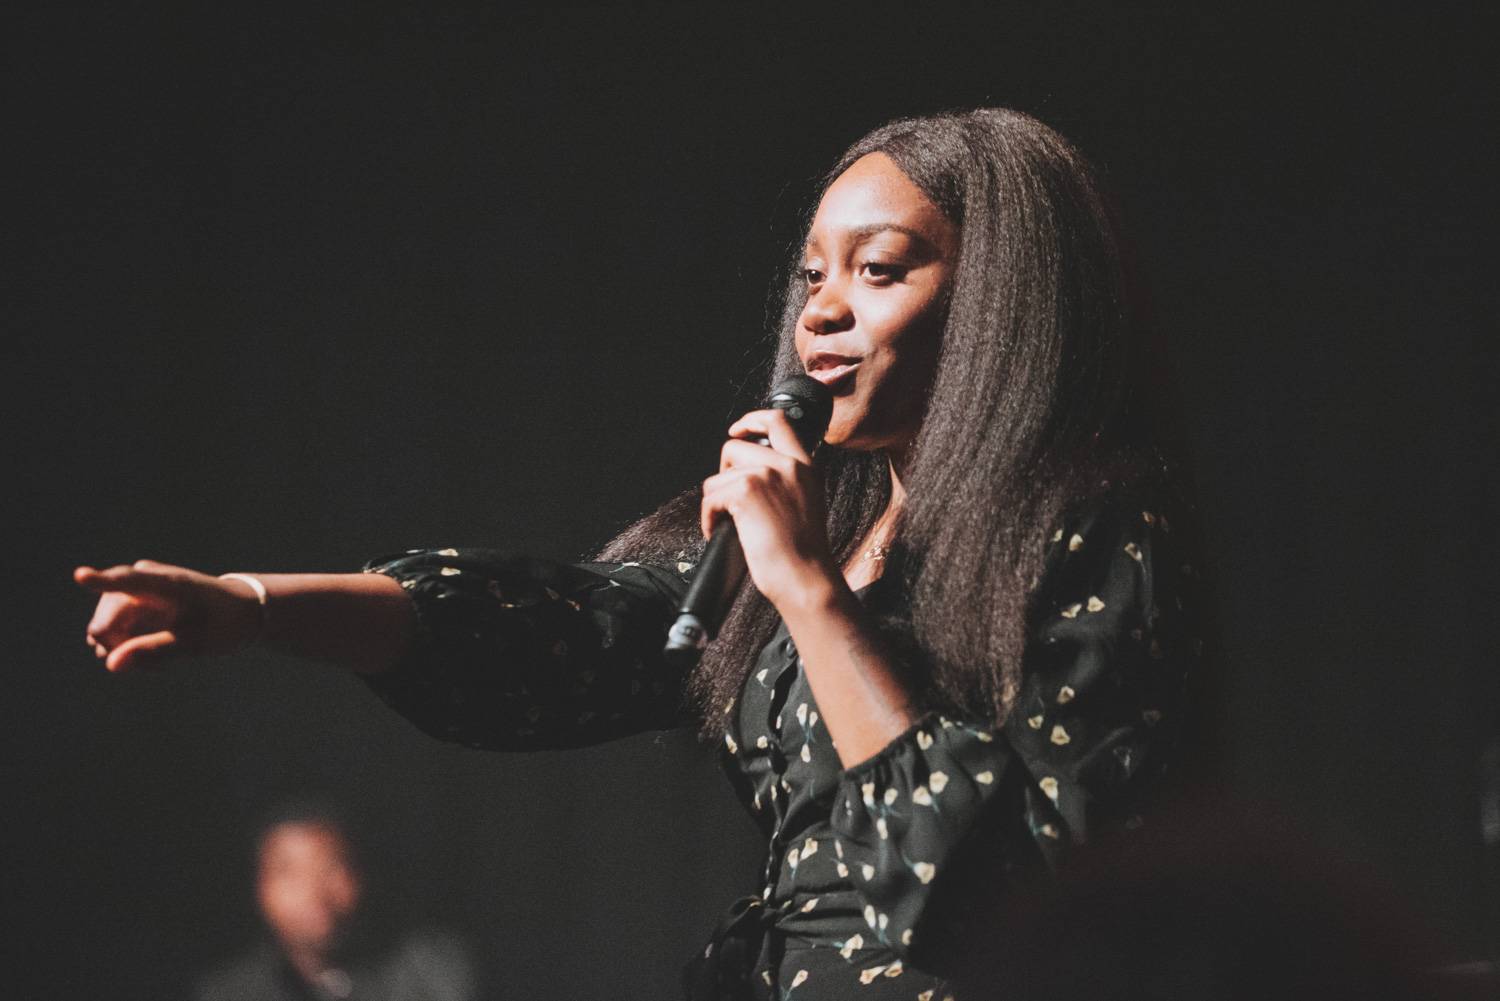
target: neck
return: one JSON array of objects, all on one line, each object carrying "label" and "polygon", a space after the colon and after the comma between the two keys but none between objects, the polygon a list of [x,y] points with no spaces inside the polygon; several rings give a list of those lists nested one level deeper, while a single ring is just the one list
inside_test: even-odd
[{"label": "neck", "polygon": [[902,477],[908,472],[911,449],[911,441],[905,441],[900,444],[889,446],[885,450],[889,462],[893,489],[892,494],[893,501],[899,496],[904,502],[905,494],[902,484]]},{"label": "neck", "polygon": [[886,545],[891,541],[895,523],[904,507],[907,496],[901,476],[904,467],[901,459],[893,453],[889,454],[890,463],[891,493],[885,510],[879,515],[871,529],[869,539],[872,544]]},{"label": "neck", "polygon": [[906,493],[902,479],[905,470],[904,456],[900,460],[892,453],[890,461],[891,495],[886,510],[886,514],[892,514],[905,504]]}]

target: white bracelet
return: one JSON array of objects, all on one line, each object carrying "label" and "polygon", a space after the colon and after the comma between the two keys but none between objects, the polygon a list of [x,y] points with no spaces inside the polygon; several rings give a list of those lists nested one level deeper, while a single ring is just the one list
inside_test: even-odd
[{"label": "white bracelet", "polygon": [[251,587],[255,594],[260,608],[260,621],[258,634],[245,643],[246,647],[265,636],[269,615],[269,599],[267,590],[263,582],[256,577],[245,573],[232,572],[219,575],[219,580],[232,579],[240,581]]}]

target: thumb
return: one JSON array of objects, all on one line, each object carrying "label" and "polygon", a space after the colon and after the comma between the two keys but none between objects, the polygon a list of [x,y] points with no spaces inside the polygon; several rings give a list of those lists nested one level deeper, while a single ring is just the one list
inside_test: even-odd
[{"label": "thumb", "polygon": [[156,666],[177,652],[178,638],[174,631],[164,630],[132,638],[114,648],[109,654],[105,662],[106,669],[114,674]]}]

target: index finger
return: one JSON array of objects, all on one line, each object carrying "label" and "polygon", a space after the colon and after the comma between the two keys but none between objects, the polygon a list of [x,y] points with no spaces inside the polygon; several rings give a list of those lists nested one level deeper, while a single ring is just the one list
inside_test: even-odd
[{"label": "index finger", "polygon": [[162,595],[168,592],[175,582],[169,577],[158,572],[131,566],[116,566],[101,570],[86,566],[81,566],[74,569],[73,579],[79,586],[98,594],[114,591],[135,595]]},{"label": "index finger", "polygon": [[743,438],[761,436],[767,439],[770,447],[776,451],[808,464],[812,461],[810,454],[802,445],[784,412],[776,409],[764,409],[751,412],[743,416],[730,427],[728,433],[730,437]]}]

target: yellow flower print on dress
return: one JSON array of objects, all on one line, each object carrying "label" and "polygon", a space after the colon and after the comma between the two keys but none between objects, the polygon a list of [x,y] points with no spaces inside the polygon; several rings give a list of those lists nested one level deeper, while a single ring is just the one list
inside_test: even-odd
[{"label": "yellow flower print on dress", "polygon": [[923,884],[928,884],[935,877],[936,869],[934,864],[927,862],[917,862],[912,867],[914,873]]},{"label": "yellow flower print on dress", "polygon": [[948,777],[944,771],[935,771],[929,777],[929,786],[932,792],[936,794],[940,794],[946,786],[948,781]]}]

